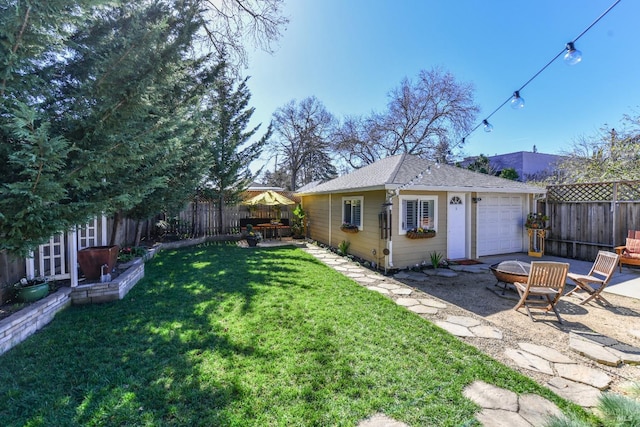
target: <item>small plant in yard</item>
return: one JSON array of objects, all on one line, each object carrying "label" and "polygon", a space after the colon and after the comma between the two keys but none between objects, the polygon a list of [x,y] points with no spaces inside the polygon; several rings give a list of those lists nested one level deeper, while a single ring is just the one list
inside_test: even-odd
[{"label": "small plant in yard", "polygon": [[[640,426],[640,392],[639,384],[635,384],[635,392],[629,396],[625,396],[612,393],[604,393],[600,396],[597,407],[597,414],[601,421],[600,425],[607,427],[621,427]],[[592,425],[584,422],[573,417],[561,416],[563,417],[551,417],[544,427],[588,427]]]},{"label": "small plant in yard", "polygon": [[246,232],[245,237],[247,239],[253,239],[259,242],[260,241],[262,240],[262,235],[260,232],[254,231],[254,229],[253,225],[249,224],[248,224],[246,228]]},{"label": "small plant in yard", "polygon": [[305,211],[299,203],[293,211],[294,219],[291,224],[291,230],[294,238],[304,237],[304,219],[306,215]]},{"label": "small plant in yard", "polygon": [[148,251],[146,247],[140,246],[127,246],[129,247],[124,247],[120,249],[118,256],[118,262],[127,262],[132,260],[136,258],[144,257]]},{"label": "small plant in yard", "polygon": [[338,253],[344,256],[348,255],[348,251],[350,246],[350,241],[342,240],[338,246]]},{"label": "small plant in yard", "polygon": [[436,269],[439,267],[443,260],[443,256],[441,253],[437,252],[431,252],[430,257],[431,263],[434,269]]}]

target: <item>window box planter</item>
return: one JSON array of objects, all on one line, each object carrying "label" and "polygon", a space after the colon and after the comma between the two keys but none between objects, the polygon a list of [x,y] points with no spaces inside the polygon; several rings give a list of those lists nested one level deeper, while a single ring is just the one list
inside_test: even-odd
[{"label": "window box planter", "polygon": [[417,239],[432,238],[436,236],[436,232],[433,230],[417,231],[413,230],[415,231],[407,231],[406,236],[407,238],[412,239]]},{"label": "window box planter", "polygon": [[359,232],[359,230],[357,226],[344,226],[344,225],[340,227],[341,231],[346,232],[344,233],[354,234]]}]

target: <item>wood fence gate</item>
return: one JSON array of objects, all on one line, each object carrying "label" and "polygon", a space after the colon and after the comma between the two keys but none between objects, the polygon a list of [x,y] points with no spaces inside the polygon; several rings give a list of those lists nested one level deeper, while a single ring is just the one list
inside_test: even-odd
[{"label": "wood fence gate", "polygon": [[560,185],[547,186],[545,211],[550,220],[550,230],[547,238],[546,254],[576,259],[594,260],[599,250],[612,251],[615,246],[624,245],[628,230],[640,230],[640,181],[617,181],[613,182]]}]

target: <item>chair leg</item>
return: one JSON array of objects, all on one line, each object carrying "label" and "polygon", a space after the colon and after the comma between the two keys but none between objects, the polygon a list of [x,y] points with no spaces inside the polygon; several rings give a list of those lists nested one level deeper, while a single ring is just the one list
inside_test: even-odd
[{"label": "chair leg", "polygon": [[566,293],[564,296],[568,296],[572,295],[576,291],[580,289],[580,288],[577,284],[573,289]]},{"label": "chair leg", "polygon": [[579,305],[583,305],[587,303],[592,300],[599,300],[605,303],[610,306],[613,306],[609,301],[604,298],[601,294],[597,293],[592,293],[589,297],[584,299]]},{"label": "chair leg", "polygon": [[547,297],[547,301],[548,299],[551,308],[555,314],[560,324],[561,322],[562,324],[562,320],[557,310],[553,300],[548,296]]}]

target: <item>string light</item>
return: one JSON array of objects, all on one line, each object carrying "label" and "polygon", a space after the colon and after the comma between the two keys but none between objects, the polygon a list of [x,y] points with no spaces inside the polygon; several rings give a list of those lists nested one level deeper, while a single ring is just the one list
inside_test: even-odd
[{"label": "string light", "polygon": [[567,53],[564,56],[564,60],[566,64],[571,65],[575,65],[582,61],[582,52],[576,49],[573,42],[569,42],[566,46]]},{"label": "string light", "polygon": [[[570,65],[578,64],[582,59],[582,54],[579,50],[575,49],[575,42],[578,40],[615,7],[622,0],[617,0],[571,42],[566,43],[565,47],[557,54],[545,65],[539,70],[525,83],[508,98],[498,106],[495,110],[479,123],[460,140],[463,145],[467,138],[481,126],[484,126],[485,132],[493,132],[493,126],[488,120],[507,103],[511,103],[512,108],[516,109],[520,109],[524,108],[524,99],[519,95],[521,91],[556,60],[564,54],[564,61]],[[397,187],[388,194],[399,196],[401,190],[414,185],[415,182],[423,179],[423,172],[421,172],[408,182]],[[429,165],[426,169],[427,174],[431,174],[431,166]],[[440,163],[436,161],[436,168],[440,169]]]},{"label": "string light", "polygon": [[455,145],[464,144],[469,136],[477,130],[480,126],[484,126],[485,132],[492,132],[493,126],[487,121],[507,103],[511,103],[512,108],[516,109],[520,109],[524,107],[524,99],[520,96],[520,92],[532,81],[555,61],[564,54],[565,63],[572,65],[578,64],[582,59],[582,53],[575,48],[575,43],[616,6],[622,0],[617,0],[574,39],[566,44],[564,48],[539,70],[525,83],[509,97],[479,123],[468,132],[461,140],[460,144]]},{"label": "string light", "polygon": [[525,104],[524,100],[520,95],[519,91],[515,91],[512,98],[511,99],[511,107],[514,109],[520,109],[524,108]]}]

